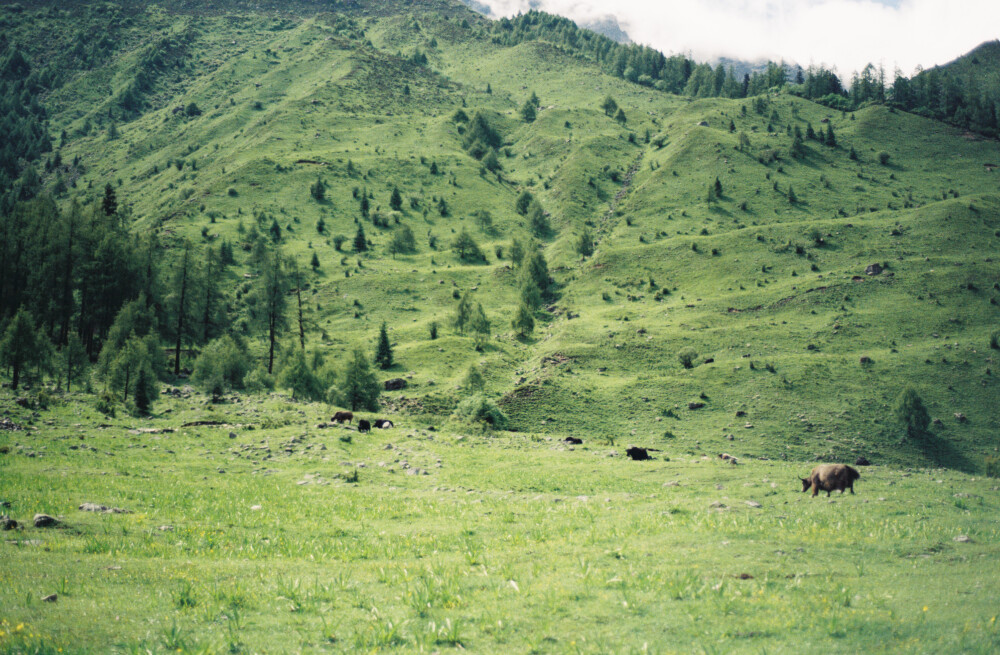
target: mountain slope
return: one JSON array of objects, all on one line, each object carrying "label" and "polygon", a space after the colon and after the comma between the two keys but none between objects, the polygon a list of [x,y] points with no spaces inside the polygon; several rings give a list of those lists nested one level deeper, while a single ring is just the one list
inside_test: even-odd
[{"label": "mountain slope", "polygon": [[[884,461],[940,464],[975,471],[982,455],[995,449],[995,363],[989,344],[997,319],[1000,196],[993,164],[1000,163],[998,143],[973,138],[937,122],[874,105],[848,115],[784,94],[737,100],[683,98],[607,75],[591,60],[538,40],[503,46],[492,39],[485,19],[456,3],[444,2],[291,4],[269,9],[224,2],[205,12],[176,1],[153,7],[5,10],[4,23],[35,65],[61,62],[78,29],[107,29],[117,44],[66,69],[65,80],[43,99],[63,162],[79,161],[47,173],[43,183],[54,190],[60,175],[74,184],[58,199],[91,202],[110,181],[139,231],[157,230],[171,260],[183,237],[203,246],[224,241],[244,246],[227,275],[231,325],[262,352],[246,298],[255,275],[249,235],[280,226],[282,248],[305,269],[314,253],[321,265],[309,274],[305,308],[309,346],[337,359],[354,342],[370,347],[383,320],[389,327],[398,363],[383,376],[407,378],[407,390],[384,394],[386,405],[429,423],[440,422],[463,396],[457,387],[471,363],[483,366],[488,388],[519,431],[605,435],[696,452],[726,449],[746,456],[847,459],[862,454]],[[535,335],[520,339],[509,325],[518,303],[518,272],[509,258],[511,239],[530,240],[528,221],[515,211],[515,199],[527,189],[548,209],[553,232],[539,240],[560,290],[538,313]],[[914,384],[941,423],[927,442],[901,441],[891,406],[905,384]],[[492,323],[492,339],[482,353],[447,324],[464,292],[482,304]],[[490,172],[468,152],[465,136],[477,111],[499,132],[499,172]],[[486,252],[487,263],[461,262],[448,247],[465,228]],[[417,253],[391,255],[387,245],[403,224],[416,235]],[[805,137],[799,157],[792,157],[794,131],[811,127],[822,136],[832,129],[836,146]],[[597,237],[595,255],[581,259],[575,247],[585,227]],[[532,92],[541,100],[536,120],[525,123],[519,111]],[[359,224],[372,244],[366,254],[349,252]],[[625,113],[624,125],[600,109],[609,95]],[[688,345],[698,352],[694,369],[683,368],[676,354]],[[318,178],[327,186],[322,202],[309,195]],[[388,208],[393,188],[405,199],[399,211]],[[371,215],[363,217],[358,197],[371,194]],[[428,339],[432,321],[440,324],[440,339]],[[718,178],[723,194],[707,199]],[[874,262],[886,272],[865,275]]]}]

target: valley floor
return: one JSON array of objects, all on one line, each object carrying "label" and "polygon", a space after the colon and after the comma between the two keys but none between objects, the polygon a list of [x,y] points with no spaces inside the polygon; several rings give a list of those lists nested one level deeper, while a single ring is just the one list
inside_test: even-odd
[{"label": "valley floor", "polygon": [[[659,444],[654,461],[634,462],[624,457],[628,436],[612,442],[583,434],[584,444],[567,447],[557,436],[508,433],[475,436],[393,415],[397,428],[363,435],[348,427],[318,428],[330,416],[327,406],[290,403],[284,396],[248,397],[215,407],[196,394],[162,399],[152,420],[99,416],[81,398],[34,413],[16,406],[7,390],[0,403],[10,421],[0,433],[0,501],[21,527],[3,533],[0,545],[0,653],[97,652],[529,652],[543,653],[708,652],[998,652],[997,594],[1000,583],[1000,494],[997,480],[950,471],[863,467],[855,494],[809,497],[798,482],[814,463],[748,460],[729,466],[711,453]],[[56,527],[33,527],[36,512],[57,517]],[[89,501],[128,513],[80,511]]]}]

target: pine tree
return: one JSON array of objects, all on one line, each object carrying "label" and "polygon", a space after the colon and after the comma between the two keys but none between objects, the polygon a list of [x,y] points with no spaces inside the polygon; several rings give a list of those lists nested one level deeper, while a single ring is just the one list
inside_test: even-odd
[{"label": "pine tree", "polygon": [[144,367],[139,369],[137,376],[133,398],[136,410],[142,415],[148,414],[155,397],[150,394],[150,382],[148,370]]},{"label": "pine tree", "polygon": [[399,211],[402,209],[402,197],[398,188],[394,187],[391,194],[389,203],[392,210]]},{"label": "pine tree", "polygon": [[279,249],[276,247],[265,251],[264,259],[261,263],[262,269],[256,281],[252,297],[257,322],[263,325],[267,333],[268,345],[268,374],[273,374],[274,356],[279,335],[287,326],[286,310],[287,304],[286,296],[288,288],[288,282],[285,274],[284,259]]},{"label": "pine tree", "polygon": [[714,192],[717,198],[721,198],[723,195],[723,188],[720,180],[717,176],[714,183]]},{"label": "pine tree", "polygon": [[355,348],[354,352],[344,371],[342,383],[338,391],[343,400],[345,405],[350,407],[352,411],[356,411],[360,408],[370,411],[379,410],[378,397],[380,393],[379,385],[374,373],[371,369],[369,361],[363,350],[359,348]]},{"label": "pine tree", "polygon": [[8,325],[0,344],[0,364],[11,369],[12,375],[12,389],[17,391],[22,373],[28,368],[44,364],[48,351],[48,343],[43,334],[36,330],[34,319],[30,312],[22,306],[18,311]]},{"label": "pine tree", "polygon": [[523,120],[527,123],[531,123],[535,121],[536,117],[536,106],[529,100],[524,103],[525,104],[521,107],[520,114]]},{"label": "pine tree", "polygon": [[281,242],[282,234],[280,226],[275,217],[272,221],[272,223],[269,229],[269,233],[272,239],[275,243]]},{"label": "pine tree", "polygon": [[477,303],[475,308],[472,312],[469,324],[473,334],[475,347],[477,351],[482,351],[489,339],[491,331],[491,327],[490,322],[486,316],[481,303]]},{"label": "pine tree", "polygon": [[66,384],[66,388],[67,392],[71,391],[72,382],[81,378],[88,360],[85,349],[78,335],[74,332],[70,332],[61,354],[65,366]]},{"label": "pine tree", "polygon": [[115,190],[109,182],[105,187],[103,200],[102,201],[102,207],[103,211],[106,216],[111,216],[117,213],[118,204]]},{"label": "pine tree", "polygon": [[393,353],[387,333],[387,327],[384,321],[381,326],[374,361],[383,370],[387,370],[393,366]]},{"label": "pine tree", "polygon": [[627,120],[626,114],[624,113],[623,109],[619,108],[617,112],[614,117],[614,118],[619,124],[623,126],[626,124]]},{"label": "pine tree", "polygon": [[512,322],[512,327],[517,330],[520,337],[527,337],[533,332],[535,323],[532,313],[528,306],[524,302],[520,302],[517,312]]},{"label": "pine tree", "polygon": [[534,199],[533,195],[528,191],[524,189],[518,197],[515,204],[515,209],[518,214],[522,215],[526,215]]},{"label": "pine tree", "polygon": [[897,419],[902,425],[909,437],[918,437],[925,433],[930,423],[930,416],[921,399],[913,387],[907,386],[897,399],[894,412]]},{"label": "pine tree", "polygon": [[325,198],[326,185],[322,178],[318,176],[316,182],[310,186],[310,195],[318,202],[322,202]]},{"label": "pine tree", "polygon": [[320,262],[318,256],[318,254],[314,252],[310,263],[312,268],[314,271],[318,270],[320,266]]},{"label": "pine tree", "polygon": [[183,340],[190,327],[188,323],[190,308],[190,291],[192,276],[191,243],[185,240],[179,268],[175,273],[173,285],[174,289],[172,309],[175,320],[174,326],[176,343],[174,366],[174,375],[180,375],[180,362]]},{"label": "pine tree", "polygon": [[551,234],[551,225],[544,209],[536,199],[532,204],[528,212],[529,227],[534,235],[540,238],[544,238]]},{"label": "pine tree", "polygon": [[588,227],[585,226],[577,242],[577,253],[584,257],[588,257],[592,255],[594,251],[594,240],[591,232]]},{"label": "pine tree", "polygon": [[618,106],[614,99],[609,95],[604,99],[601,105],[601,109],[605,112],[606,116],[612,117],[618,109]]},{"label": "pine tree", "polygon": [[367,250],[367,240],[364,232],[363,225],[359,223],[357,231],[353,241],[354,251],[359,253]]},{"label": "pine tree", "polygon": [[830,147],[836,147],[837,143],[832,126],[832,123],[828,123],[825,144]]},{"label": "pine tree", "polygon": [[304,351],[300,348],[293,348],[277,379],[277,385],[292,391],[292,399],[317,401],[323,399],[325,394],[319,379],[307,363]]},{"label": "pine tree", "polygon": [[466,329],[469,325],[472,312],[471,300],[468,291],[460,297],[452,322],[456,330],[460,334],[464,334]]},{"label": "pine tree", "polygon": [[322,216],[317,220],[316,229],[319,234],[324,234],[326,225],[325,221]]},{"label": "pine tree", "polygon": [[469,394],[482,393],[485,388],[485,379],[478,364],[472,363],[467,370],[466,374],[461,384],[461,388],[463,392]]},{"label": "pine tree", "polygon": [[452,249],[458,256],[460,260],[473,262],[484,260],[484,256],[479,246],[467,230],[463,227],[461,231],[456,237],[452,244]]}]

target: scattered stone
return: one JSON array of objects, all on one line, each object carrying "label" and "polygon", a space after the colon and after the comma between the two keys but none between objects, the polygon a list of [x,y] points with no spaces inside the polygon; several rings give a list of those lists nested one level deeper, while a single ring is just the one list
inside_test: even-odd
[{"label": "scattered stone", "polygon": [[170,525],[162,525],[158,527],[158,530],[165,532],[169,532],[174,530],[174,526]]},{"label": "scattered stone", "polygon": [[959,412],[955,412],[954,416],[958,422],[962,423],[966,423],[968,419],[964,413]]},{"label": "scattered stone", "polygon": [[691,410],[696,410],[704,407],[706,403],[696,401],[694,402],[689,402],[688,405],[688,409]]},{"label": "scattered stone", "polygon": [[742,580],[754,579],[754,576],[750,574],[746,573],[742,573],[733,577]]},{"label": "scattered stone", "polygon": [[258,511],[262,510],[262,505],[258,505],[252,505],[250,508],[251,511]]},{"label": "scattered stone", "polygon": [[229,436],[230,439],[235,439],[237,438],[237,434],[234,432],[230,432],[228,436]]},{"label": "scattered stone", "polygon": [[871,357],[867,356],[862,356],[858,362],[862,365],[868,365],[873,363],[873,361]]},{"label": "scattered stone", "polygon": [[389,391],[393,391],[405,389],[407,386],[407,381],[402,378],[396,378],[394,379],[386,380],[384,384],[385,390]]},{"label": "scattered stone", "polygon": [[80,511],[101,513],[114,514],[126,514],[131,513],[130,510],[116,507],[110,507],[94,503],[86,502],[77,507]]},{"label": "scattered stone", "polygon": [[582,439],[570,436],[563,439],[564,443],[575,445],[580,445],[584,442]]},{"label": "scattered stone", "polygon": [[722,510],[727,509],[727,505],[719,501],[715,501],[709,505],[710,508],[715,509]]},{"label": "scattered stone", "polygon": [[17,431],[24,430],[22,426],[14,422],[8,417],[0,418],[0,431]]},{"label": "scattered stone", "polygon": [[46,514],[38,513],[33,518],[33,523],[36,528],[53,527],[59,524],[59,522],[56,518]]},{"label": "scattered stone", "polygon": [[866,275],[872,276],[873,275],[880,275],[883,271],[883,267],[878,263],[874,263],[867,266],[865,270]]},{"label": "scattered stone", "polygon": [[959,535],[955,537],[954,537],[953,541],[960,543],[970,543],[971,541],[970,537],[966,535]]},{"label": "scattered stone", "polygon": [[40,599],[44,602],[57,602],[58,598],[58,595],[54,593],[43,597]]},{"label": "scattered stone", "polygon": [[744,502],[746,503],[745,504],[752,508],[761,508],[762,504],[756,501],[752,500],[748,500]]},{"label": "scattered stone", "polygon": [[0,515],[0,530],[6,531],[18,528],[19,526],[18,522],[6,515]]},{"label": "scattered stone", "polygon": [[859,456],[855,461],[855,466],[867,466],[871,465],[870,461],[864,456]]}]

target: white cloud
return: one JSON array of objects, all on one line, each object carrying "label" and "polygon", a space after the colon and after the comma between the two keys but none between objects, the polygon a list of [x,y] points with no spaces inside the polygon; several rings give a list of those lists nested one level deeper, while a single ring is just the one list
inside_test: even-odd
[{"label": "white cloud", "polygon": [[889,75],[897,65],[909,76],[917,65],[927,68],[950,61],[983,42],[1000,37],[1000,0],[759,0],[481,0],[497,14],[511,16],[532,6],[582,22],[613,14],[634,41],[650,45],[666,53],[688,53],[701,62],[722,55],[751,61],[763,58],[835,66],[847,83],[852,73],[870,62],[884,65]]}]

